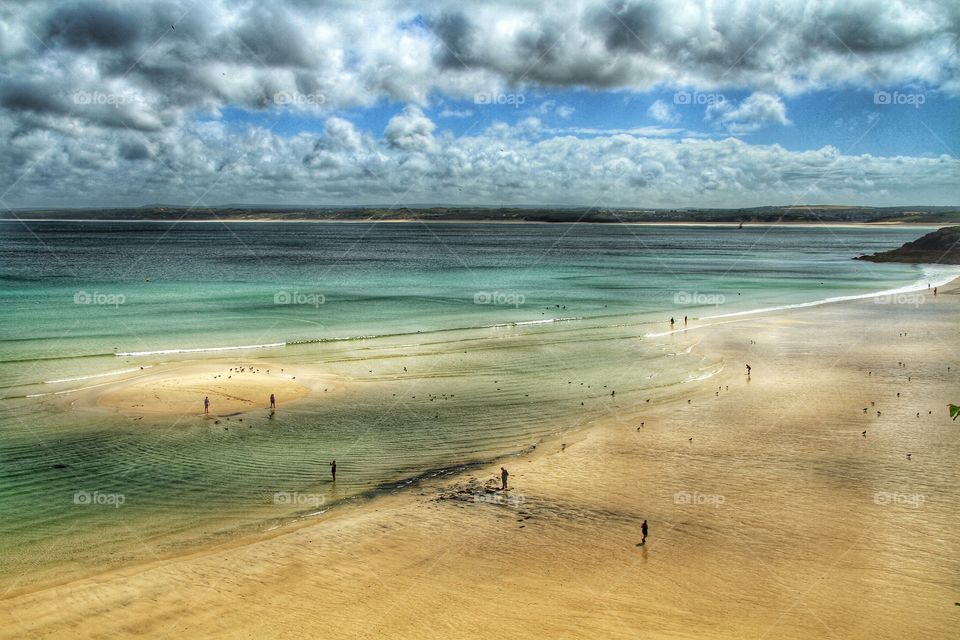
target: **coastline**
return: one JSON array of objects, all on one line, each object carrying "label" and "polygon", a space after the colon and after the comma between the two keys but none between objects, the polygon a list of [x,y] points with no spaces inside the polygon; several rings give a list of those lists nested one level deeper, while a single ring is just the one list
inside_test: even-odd
[{"label": "coastline", "polygon": [[[832,460],[865,442],[859,434],[861,397],[855,392],[891,384],[879,364],[865,380],[860,369],[881,348],[872,334],[891,336],[903,326],[920,337],[918,368],[930,377],[937,344],[957,335],[923,329],[950,320],[936,307],[957,304],[958,279],[933,300],[901,308],[860,300],[744,318],[734,328],[722,323],[694,326],[704,332],[697,350],[721,353],[728,366],[715,378],[693,383],[684,397],[652,407],[631,407],[583,430],[560,452],[558,442],[544,441],[534,451],[452,476],[433,479],[254,537],[45,589],[29,590],[1,601],[2,637],[74,631],[81,637],[100,635],[101,625],[125,636],[133,619],[141,633],[196,632],[219,637],[295,634],[305,615],[331,615],[325,626],[341,634],[364,628],[373,634],[392,628],[402,637],[451,637],[454,619],[463,638],[494,631],[503,636],[600,631],[606,637],[627,637],[650,624],[659,637],[694,637],[709,630],[716,637],[739,637],[767,623],[776,637],[862,637],[896,637],[903,629],[885,628],[912,606],[907,618],[933,637],[949,637],[942,610],[904,595],[893,608],[883,588],[865,597],[888,608],[866,611],[844,589],[864,596],[856,575],[874,557],[857,547],[863,540],[859,518],[873,515],[869,495],[855,497],[857,523],[846,521],[849,496],[836,497],[834,520],[819,512],[819,525],[811,532],[790,513],[773,512],[797,532],[796,548],[780,550],[760,527],[772,514],[729,505],[758,503],[794,486],[788,482],[757,483],[753,493],[723,480],[722,466],[697,452],[700,440],[750,466],[746,451],[762,460],[772,455],[773,478],[808,473],[782,454],[765,451],[763,441],[738,437],[735,425],[747,431],[754,422],[782,425],[803,419],[829,430],[816,450]],[[836,572],[844,568],[843,590],[827,590],[815,603],[829,612],[797,619],[811,603],[798,607],[785,592],[797,582],[799,595],[821,568]],[[516,493],[505,496],[481,488],[495,476],[500,463],[510,467]],[[835,337],[854,337],[862,354],[849,349],[824,372],[822,362]],[[723,499],[723,507],[676,504],[677,491]],[[490,602],[503,590],[511,597],[493,620],[483,606],[470,608],[468,601]],[[725,527],[750,531],[750,545],[717,543]],[[766,336],[777,335],[777,353],[761,353],[759,346],[743,343],[748,332],[762,345]],[[640,518],[653,522],[650,547],[636,548]],[[852,546],[822,544],[810,534],[827,537],[860,536]],[[917,383],[925,395],[936,396],[951,379]],[[572,620],[548,617],[559,601],[576,614]],[[753,381],[745,385],[739,360],[754,361]],[[716,558],[697,552],[716,543],[724,551]],[[790,332],[818,337],[819,350]],[[747,597],[731,601],[729,585],[742,589]],[[822,395],[843,388],[846,392],[824,404]],[[95,602],[100,615],[85,618],[83,611]],[[858,558],[849,571],[841,563],[849,553]],[[723,405],[704,414],[699,407],[709,401]],[[896,520],[902,510],[888,509],[879,515]],[[769,400],[773,397],[792,404],[789,410]],[[546,582],[548,595],[538,596],[538,584]],[[760,601],[765,588],[776,605]],[[782,366],[810,379],[778,372]],[[748,589],[745,583],[759,580],[761,589]],[[836,601],[860,611],[851,616]],[[946,446],[947,453],[956,452],[955,437]],[[634,428],[641,415],[649,427]],[[866,472],[851,461],[855,476]],[[956,509],[944,513],[956,523]],[[758,435],[778,432],[767,426]]]},{"label": "coastline", "polygon": [[[808,308],[860,300],[869,300],[879,298],[888,298],[910,294],[920,294],[937,288],[955,284],[960,281],[960,275],[952,274],[945,276],[941,274],[938,278],[923,278],[912,284],[885,290],[859,294],[826,298],[806,302],[789,304],[772,307],[765,307],[696,317],[697,320],[707,320],[712,321],[782,312],[798,309]],[[643,336],[649,338],[658,337],[685,332],[687,328],[682,328],[664,332],[650,333]],[[695,327],[700,329],[715,325],[708,324]]]},{"label": "coastline", "polygon": [[[354,218],[289,219],[277,218],[217,218],[180,220],[176,219],[134,218],[0,218],[0,221],[17,222],[123,223],[212,224],[243,223],[330,223],[353,224],[485,224],[508,225],[619,225],[627,226],[739,228],[740,222],[658,221],[616,221],[608,222],[586,221],[552,221],[479,219],[475,220],[455,219],[444,220],[438,219],[398,218],[385,219],[375,218],[358,219]],[[742,222],[743,229],[754,227],[763,228],[767,227],[874,228],[882,227],[899,228],[936,229],[955,224],[949,221],[931,222],[878,221],[874,222],[823,222],[775,221],[753,222]]]},{"label": "coastline", "polygon": [[[105,352],[94,355],[122,358],[131,366],[123,369],[69,378],[42,381],[36,384],[52,385],[91,380],[95,381],[88,387],[62,389],[43,393],[36,393],[23,396],[30,398],[77,393],[107,386],[127,379],[119,377],[130,373],[138,377],[150,374],[156,363],[138,366],[129,358],[161,356],[206,356],[208,360],[176,360],[164,363],[163,368],[210,364],[222,361],[239,366],[244,364],[244,360],[227,360],[227,358],[240,358],[247,353],[255,353],[259,351],[315,343],[339,343],[389,337],[424,336],[423,331],[404,331],[387,333],[326,338],[302,339],[258,344],[228,345],[200,347],[172,347],[141,351],[119,352]],[[711,321],[781,312],[874,298],[923,293],[934,287],[942,287],[960,281],[960,266],[919,264],[919,267],[930,266],[956,272],[948,274],[927,274],[913,283],[893,288],[812,300],[770,307],[749,308],[720,314],[691,316],[694,320]],[[522,320],[485,325],[440,327],[430,330],[428,334],[585,321],[611,316],[560,316],[531,320]],[[701,329],[721,323],[715,322],[665,331],[644,333],[643,338],[654,338]],[[322,376],[324,372],[315,370],[309,373],[315,376]]]}]

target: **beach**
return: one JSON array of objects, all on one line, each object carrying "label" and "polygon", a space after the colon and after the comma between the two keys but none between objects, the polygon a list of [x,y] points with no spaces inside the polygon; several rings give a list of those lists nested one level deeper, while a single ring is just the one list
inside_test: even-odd
[{"label": "beach", "polygon": [[[179,417],[202,415],[213,418],[237,415],[255,410],[269,411],[271,395],[279,407],[311,395],[336,389],[336,381],[311,367],[284,367],[276,363],[237,361],[226,361],[215,364],[202,362],[153,367],[134,376],[95,387],[83,395],[79,404],[107,408],[138,419],[146,415]],[[205,411],[204,398],[211,402]]]},{"label": "beach", "polygon": [[113,2],[1,2],[0,221],[0,640],[65,639],[704,640],[946,640],[960,633],[960,209],[958,0],[827,2],[807,0],[364,3],[282,0]]},{"label": "beach", "polygon": [[[604,414],[576,432],[540,442],[535,449],[460,473],[421,481],[254,536],[91,575],[52,587],[20,590],[0,601],[0,637],[334,637],[447,638],[487,637],[722,638],[949,638],[955,633],[960,597],[960,506],[953,480],[960,451],[960,425],[949,418],[947,404],[958,399],[957,283],[894,300],[874,298],[746,316],[645,340],[681,343],[723,362],[721,373],[687,385],[682,395],[662,400],[608,398]],[[501,464],[510,471],[510,491],[495,491]],[[640,546],[642,521],[651,525],[647,542]]]}]

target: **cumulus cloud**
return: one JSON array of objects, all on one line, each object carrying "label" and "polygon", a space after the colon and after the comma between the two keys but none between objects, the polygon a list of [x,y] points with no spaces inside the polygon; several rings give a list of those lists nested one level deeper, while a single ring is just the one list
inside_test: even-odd
[{"label": "cumulus cloud", "polygon": [[500,4],[457,8],[443,4],[429,19],[431,27],[444,46],[435,52],[438,65],[451,71],[486,70],[509,82],[583,86],[604,88],[623,87],[645,90],[661,84],[712,87],[736,87],[794,93],[831,84],[871,85],[916,79],[957,93],[956,34],[960,25],[960,10],[955,3],[863,0],[845,1],[784,0],[779,2],[631,0],[558,4],[527,3],[510,10]]},{"label": "cumulus cloud", "polygon": [[727,100],[711,103],[706,109],[706,118],[724,127],[732,133],[748,133],[770,125],[791,125],[786,113],[786,108],[781,99],[777,96],[764,93],[753,93],[738,105]]},{"label": "cumulus cloud", "polygon": [[343,3],[318,6],[293,0],[268,4],[223,0],[197,3],[186,0],[147,0],[135,3],[100,1],[5,3],[0,8],[0,83],[5,89],[1,104],[9,111],[77,116],[110,126],[112,120],[93,109],[75,109],[65,97],[76,91],[129,92],[142,97],[139,122],[144,127],[176,125],[188,110],[215,110],[226,105],[260,109],[276,108],[277,94],[292,96],[291,105],[321,112],[346,106],[369,106],[384,98],[424,106],[432,93],[460,97],[518,86],[615,88],[645,90],[661,86],[726,87],[787,94],[832,86],[875,86],[916,81],[953,94],[960,93],[956,33],[960,32],[960,5],[946,0],[896,0],[741,2],[737,0],[675,0],[551,2],[540,0],[519,5],[496,2],[465,4],[443,0],[417,8],[402,0],[374,0],[361,6]]},{"label": "cumulus cloud", "polygon": [[408,106],[399,114],[391,118],[386,127],[384,134],[385,139],[389,146],[393,148],[408,151],[429,151],[434,147],[433,132],[436,126],[417,106]]},{"label": "cumulus cloud", "polygon": [[789,151],[777,145],[753,145],[734,138],[718,140],[646,136],[641,131],[600,131],[586,138],[562,132],[546,132],[535,117],[524,118],[516,125],[497,124],[478,134],[457,136],[441,131],[415,106],[396,113],[381,136],[364,135],[355,125],[339,117],[328,118],[321,134],[279,135],[257,126],[235,131],[216,122],[188,123],[181,129],[152,133],[114,129],[79,142],[72,135],[46,130],[14,133],[0,128],[13,141],[0,160],[0,171],[19,180],[13,203],[76,204],[76,194],[95,193],[104,204],[133,205],[162,200],[206,204],[236,202],[240,193],[249,202],[406,204],[416,202],[480,203],[506,201],[521,204],[565,203],[592,206],[743,206],[831,201],[875,204],[950,203],[960,176],[960,160],[948,157],[877,157],[866,154],[846,155],[831,146],[804,152]]},{"label": "cumulus cloud", "polygon": [[[0,3],[0,170],[7,202],[77,204],[77,194],[94,194],[97,202],[135,203],[169,199],[188,185],[178,202],[209,191],[208,200],[311,201],[383,200],[408,186],[423,199],[515,200],[623,201],[705,197],[717,202],[777,200],[807,177],[817,180],[815,199],[841,200],[861,187],[866,197],[881,199],[881,194],[946,194],[957,179],[955,162],[950,159],[849,157],[827,150],[799,154],[732,141],[671,139],[678,129],[637,126],[549,129],[575,113],[569,105],[552,103],[547,111],[518,113],[518,122],[492,126],[481,135],[455,137],[428,118],[430,103],[498,92],[544,95],[557,88],[635,92],[666,88],[752,94],[739,104],[710,105],[706,117],[722,131],[735,134],[790,123],[781,96],[838,88],[884,87],[911,83],[950,97],[960,95],[958,44],[960,5],[950,0],[642,0],[601,0],[462,3],[458,0],[412,3],[405,0],[371,0],[365,3],[251,2],[243,0],[53,0]],[[278,134],[262,127],[230,128],[221,121],[227,109],[274,113],[289,109],[325,122],[321,133]],[[363,131],[343,115],[386,103],[398,109],[382,132]],[[647,114],[663,125],[677,122],[669,105],[653,103]],[[439,118],[471,117],[470,110],[447,108]],[[742,167],[721,159],[734,152],[742,156]]]},{"label": "cumulus cloud", "polygon": [[363,151],[365,146],[369,146],[362,135],[351,122],[338,117],[331,117],[326,120],[323,135],[316,140],[311,151],[303,157],[304,166],[318,167],[332,169],[343,167],[350,156]]},{"label": "cumulus cloud", "polygon": [[679,116],[676,114],[671,106],[662,100],[658,99],[650,105],[647,112],[650,117],[659,122],[664,123],[671,123],[679,121]]},{"label": "cumulus cloud", "polygon": [[555,100],[549,99],[543,101],[536,109],[536,113],[543,115],[549,115],[554,114],[562,119],[569,119],[576,110],[575,108],[565,104],[560,104]]}]

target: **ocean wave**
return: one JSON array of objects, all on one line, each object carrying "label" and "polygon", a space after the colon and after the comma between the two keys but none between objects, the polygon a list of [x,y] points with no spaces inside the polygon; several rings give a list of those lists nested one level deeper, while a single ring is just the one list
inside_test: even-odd
[{"label": "ocean wave", "polygon": [[[896,288],[867,293],[832,297],[808,302],[791,304],[737,312],[702,317],[701,320],[719,319],[775,311],[816,306],[833,303],[909,293],[926,290],[927,288],[942,287],[960,276],[960,269],[944,269],[944,271],[925,268],[923,277],[913,283]],[[950,275],[944,274],[946,270]]]},{"label": "ocean wave", "polygon": [[340,337],[334,338],[294,339],[281,342],[251,345],[208,347],[163,349],[157,350],[113,353],[118,357],[129,357],[159,355],[168,355],[238,350],[246,350],[336,342],[342,342],[417,335],[427,335],[435,333],[524,326],[548,324],[581,320],[581,317],[563,317],[476,326],[444,328],[425,331],[376,334]]},{"label": "ocean wave", "polygon": [[[819,306],[834,303],[913,293],[943,286],[960,277],[960,268],[952,267],[925,267],[923,271],[924,276],[910,284],[895,288],[860,294],[830,297],[806,302],[759,308],[700,317],[701,321],[726,319],[786,310]],[[685,327],[664,332],[644,334],[646,338],[660,337],[713,325],[699,325],[695,327]]]},{"label": "ocean wave", "polygon": [[564,322],[583,320],[583,317],[567,317],[565,318],[556,318],[542,319],[527,321],[521,321],[482,326],[477,328],[497,328],[523,326],[549,324]]},{"label": "ocean wave", "polygon": [[145,366],[119,370],[84,376],[43,381],[43,384],[55,384],[78,381],[112,376],[135,372],[146,369],[151,368],[152,365],[147,365]]},{"label": "ocean wave", "polygon": [[211,352],[237,350],[245,350],[280,347],[286,346],[288,342],[278,342],[276,343],[270,343],[254,345],[225,346],[217,347],[183,348],[133,352],[118,352],[113,355],[119,357],[131,357],[157,355],[162,355]]}]

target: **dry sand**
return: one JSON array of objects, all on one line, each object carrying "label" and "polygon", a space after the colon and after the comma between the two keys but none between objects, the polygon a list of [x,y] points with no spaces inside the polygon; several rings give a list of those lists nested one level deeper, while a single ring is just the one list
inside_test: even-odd
[{"label": "dry sand", "polygon": [[[544,442],[533,455],[506,459],[514,489],[506,494],[493,490],[500,464],[468,474],[425,483],[239,545],[208,549],[165,562],[133,567],[0,600],[0,637],[459,638],[954,638],[960,625],[959,499],[954,487],[960,452],[960,423],[950,421],[945,404],[960,400],[960,341],[957,287],[943,287],[939,297],[925,296],[920,304],[879,305],[867,300],[746,318],[700,331],[699,351],[722,354],[727,365],[719,376],[691,385],[688,398],[661,406],[622,407],[611,401],[610,417],[567,442]],[[651,526],[648,543],[637,547],[644,518]]]},{"label": "dry sand", "polygon": [[338,385],[334,377],[305,365],[292,366],[275,363],[250,363],[238,361],[192,362],[161,365],[145,370],[138,374],[89,389],[75,401],[75,406],[102,407],[118,411],[128,416],[179,416],[204,415],[204,397],[210,398],[210,417],[230,416],[258,409],[269,410],[271,394],[275,395],[277,406],[284,406],[307,397],[321,388],[333,390]]}]

